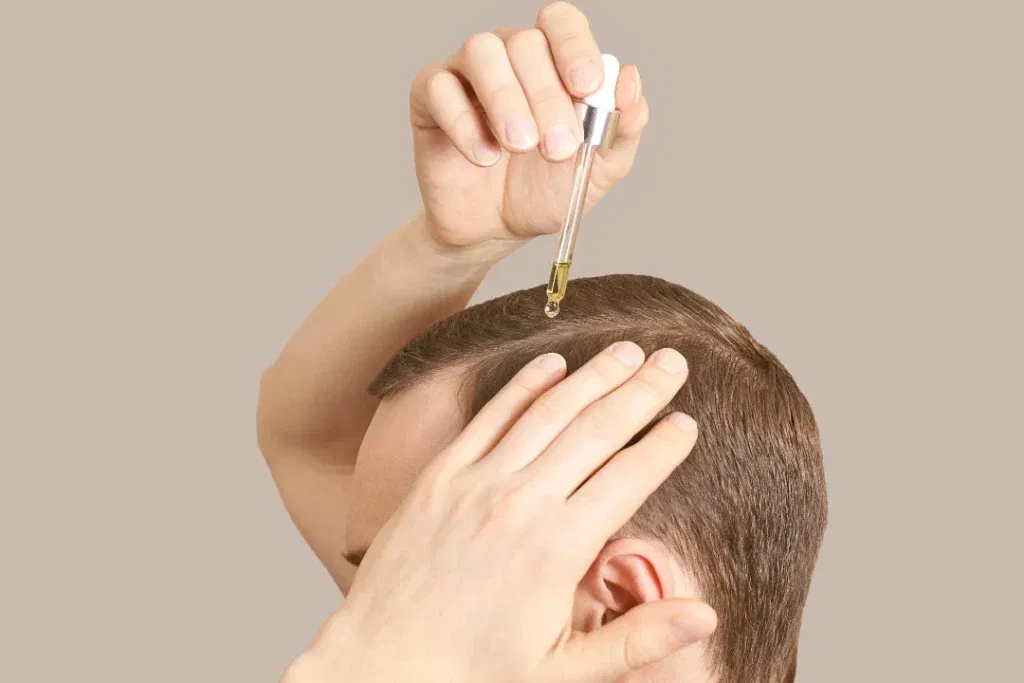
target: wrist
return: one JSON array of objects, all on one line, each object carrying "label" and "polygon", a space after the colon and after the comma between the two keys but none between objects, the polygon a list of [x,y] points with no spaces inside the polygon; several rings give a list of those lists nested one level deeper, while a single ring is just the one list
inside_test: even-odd
[{"label": "wrist", "polygon": [[414,672],[409,672],[388,648],[394,646],[377,626],[354,615],[348,605],[343,603],[342,607],[324,624],[314,641],[292,665],[282,683],[333,683],[337,681],[348,681],[354,683],[391,683],[403,680],[432,680],[427,678],[420,679]]},{"label": "wrist", "polygon": [[444,231],[434,226],[426,211],[421,210],[407,227],[424,249],[430,252],[431,256],[456,269],[482,269],[487,271],[503,259],[523,246],[528,240],[514,237],[502,238],[490,238],[473,244],[454,244],[437,238]]}]

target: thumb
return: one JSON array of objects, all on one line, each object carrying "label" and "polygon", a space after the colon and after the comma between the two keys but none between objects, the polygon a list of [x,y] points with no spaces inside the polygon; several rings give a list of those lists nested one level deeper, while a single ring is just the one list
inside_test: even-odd
[{"label": "thumb", "polygon": [[593,632],[569,641],[552,662],[557,673],[552,680],[603,683],[614,683],[630,672],[664,659],[687,646],[705,639],[713,633],[717,625],[717,615],[710,606],[697,600],[673,599],[645,603],[630,610],[617,619]]}]

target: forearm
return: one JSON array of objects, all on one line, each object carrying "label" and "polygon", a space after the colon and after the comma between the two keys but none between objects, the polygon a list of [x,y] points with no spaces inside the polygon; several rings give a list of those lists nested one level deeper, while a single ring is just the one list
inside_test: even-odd
[{"label": "forearm", "polygon": [[261,386],[259,418],[261,438],[312,445],[325,445],[361,439],[375,408],[375,401],[366,394],[366,387],[392,356],[413,337],[433,323],[464,307],[494,262],[507,253],[511,246],[493,245],[472,250],[449,250],[435,245],[421,215],[395,231],[339,281],[294,334],[274,364],[264,374]]}]

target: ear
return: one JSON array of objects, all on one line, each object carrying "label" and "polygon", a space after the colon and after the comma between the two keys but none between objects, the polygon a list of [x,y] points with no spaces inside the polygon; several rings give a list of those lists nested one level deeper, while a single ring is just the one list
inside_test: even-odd
[{"label": "ear", "polygon": [[573,618],[573,628],[580,631],[593,631],[638,605],[663,599],[676,597],[676,580],[673,570],[673,562],[668,552],[655,543],[640,539],[624,538],[610,541],[603,549],[578,586]]}]

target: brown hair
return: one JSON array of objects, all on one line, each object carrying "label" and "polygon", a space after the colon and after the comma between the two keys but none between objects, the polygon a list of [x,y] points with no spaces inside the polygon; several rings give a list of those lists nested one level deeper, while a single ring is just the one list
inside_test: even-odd
[{"label": "brown hair", "polygon": [[519,291],[469,308],[431,327],[395,356],[369,388],[372,395],[384,397],[412,386],[444,368],[467,366],[463,387],[468,418],[475,414],[523,365],[542,353],[555,351],[565,357],[570,373],[616,340],[631,340],[650,353],[661,347],[674,347],[688,359],[689,379],[665,411],[682,410],[695,418],[701,434],[691,455],[647,501],[622,532],[634,536],[646,536],[668,545],[694,574],[702,597],[719,612],[719,629],[708,645],[708,665],[720,683],[751,681],[786,683],[793,680],[802,612],[826,523],[827,505],[819,436],[810,406],[783,365],[742,326],[711,302],[683,287],[650,276],[614,275],[573,280],[558,318],[550,320],[543,315],[543,287]]}]

